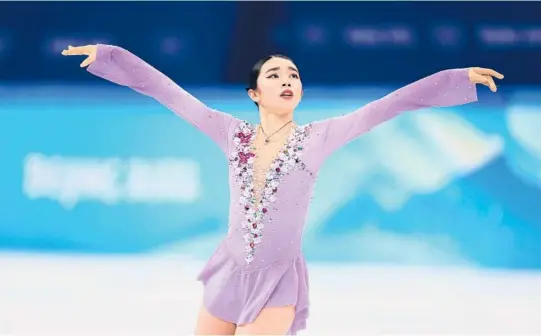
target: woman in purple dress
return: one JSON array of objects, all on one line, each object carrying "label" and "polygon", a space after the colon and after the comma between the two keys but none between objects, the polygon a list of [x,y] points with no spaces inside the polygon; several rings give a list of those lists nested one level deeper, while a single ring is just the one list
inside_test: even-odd
[{"label": "woman in purple dress", "polygon": [[230,206],[228,232],[198,277],[204,286],[204,297],[195,332],[197,335],[270,334],[277,335],[294,334],[305,327],[309,311],[308,279],[305,261],[301,249],[302,234],[314,184],[321,166],[327,157],[347,143],[402,112],[431,107],[442,107],[466,104],[477,100],[476,83],[485,84],[495,93],[496,87],[493,77],[503,79],[502,75],[490,69],[476,68],[445,70],[422,79],[395,91],[344,116],[324,120],[301,126],[293,123],[293,114],[303,95],[303,87],[297,67],[289,58],[277,55],[264,58],[255,65],[251,73],[248,94],[258,107],[260,118],[260,125],[254,125],[208,107],[184,90],[163,74],[133,54],[117,46],[103,45],[71,47],[61,53],[65,55],[87,55],[80,67],[87,66],[90,73],[154,98],[215,141],[229,159]]}]

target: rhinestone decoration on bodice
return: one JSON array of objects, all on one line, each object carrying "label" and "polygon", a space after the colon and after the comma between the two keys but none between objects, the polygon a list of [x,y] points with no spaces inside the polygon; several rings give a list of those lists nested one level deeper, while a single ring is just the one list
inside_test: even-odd
[{"label": "rhinestone decoration on bodice", "polygon": [[246,122],[242,122],[234,133],[234,147],[230,155],[229,162],[236,180],[240,184],[241,195],[239,201],[245,214],[242,226],[244,231],[245,253],[245,260],[248,265],[253,261],[257,245],[261,243],[263,236],[263,218],[268,211],[270,204],[276,202],[276,196],[282,177],[295,169],[305,170],[306,166],[301,157],[303,153],[305,141],[309,134],[312,125],[302,126],[296,126],[276,157],[271,163],[269,167],[256,167],[255,161],[256,157],[254,145],[256,134],[256,127]]}]

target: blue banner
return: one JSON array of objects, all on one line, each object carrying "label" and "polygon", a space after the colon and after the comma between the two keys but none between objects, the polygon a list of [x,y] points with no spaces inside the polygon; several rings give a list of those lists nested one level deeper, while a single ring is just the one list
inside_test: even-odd
[{"label": "blue banner", "polygon": [[[222,152],[207,138],[153,100],[118,86],[34,85],[0,87],[0,130],[2,169],[0,176],[0,248],[11,249],[97,253],[137,253],[167,249],[175,249],[198,258],[206,258],[226,231],[228,212],[227,162]],[[510,268],[541,268],[541,208],[539,204],[541,160],[538,132],[541,119],[538,88],[507,88],[493,95],[480,87],[480,102],[455,108],[425,110],[403,114],[355,141],[332,156],[322,169],[310,211],[304,244],[308,260],[343,262],[394,262],[410,264],[463,265]],[[393,90],[389,87],[308,88],[296,118],[300,124],[346,113]],[[241,88],[187,88],[210,106],[255,122],[259,115]]]}]

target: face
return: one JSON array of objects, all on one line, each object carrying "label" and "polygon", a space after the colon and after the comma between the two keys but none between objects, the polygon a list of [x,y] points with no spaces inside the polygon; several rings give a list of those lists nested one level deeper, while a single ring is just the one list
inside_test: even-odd
[{"label": "face", "polygon": [[264,108],[268,111],[278,114],[285,114],[292,113],[299,103],[303,94],[302,83],[296,66],[289,60],[278,58],[271,58],[262,66],[257,83],[257,90],[250,90],[249,94],[252,100],[259,104],[260,108]]}]

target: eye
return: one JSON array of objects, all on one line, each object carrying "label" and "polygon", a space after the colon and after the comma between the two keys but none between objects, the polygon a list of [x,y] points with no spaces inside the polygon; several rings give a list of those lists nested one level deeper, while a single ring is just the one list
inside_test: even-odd
[{"label": "eye", "polygon": [[291,75],[292,78],[299,79],[299,75],[295,73]]},{"label": "eye", "polygon": [[276,74],[271,74],[271,75],[266,78],[278,78],[278,75]]}]

